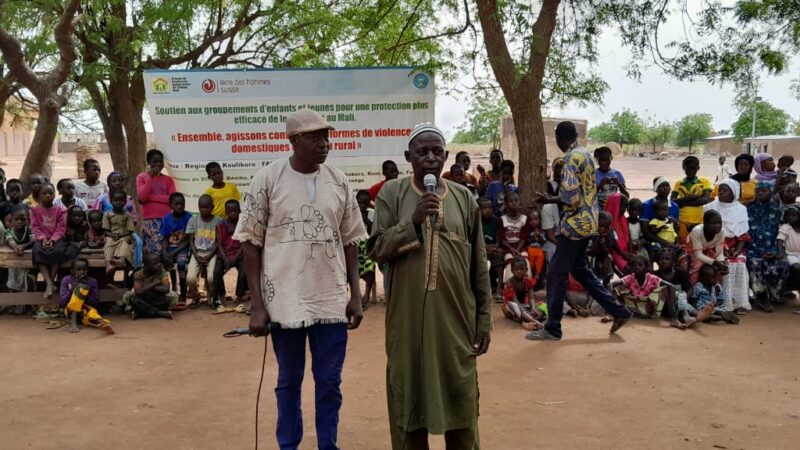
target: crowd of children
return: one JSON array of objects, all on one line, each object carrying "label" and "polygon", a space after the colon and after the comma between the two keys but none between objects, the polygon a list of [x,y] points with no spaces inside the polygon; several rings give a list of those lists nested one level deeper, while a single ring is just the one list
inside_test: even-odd
[{"label": "crowd of children", "polygon": [[[114,171],[101,183],[99,162],[89,159],[84,165],[85,180],[60,179],[55,187],[41,174],[32,174],[22,181],[0,175],[0,225],[3,245],[19,256],[30,250],[34,269],[14,268],[0,271],[4,289],[17,292],[40,289],[48,300],[58,289],[61,307],[70,319],[70,331],[76,331],[78,322],[112,332],[109,322],[99,314],[98,285],[128,289],[120,294],[119,306],[135,317],[172,317],[172,311],[200,307],[200,278],[205,278],[207,304],[216,309],[228,301],[223,277],[229,271],[236,268],[235,300],[244,301],[247,288],[241,244],[232,237],[239,218],[241,196],[235,184],[226,182],[220,164],[212,162],[205,167],[211,185],[197,201],[198,216],[186,211],[186,198],[163,172],[163,154],[156,149],[147,153],[148,170],[136,177],[138,207],[125,189],[126,175]],[[800,205],[795,203],[800,191],[792,157],[781,157],[776,165],[770,154],[738,155],[732,171],[721,157],[714,184],[699,175],[700,159],[690,155],[681,162],[686,176],[672,183],[664,177],[653,178],[653,199],[630,198],[623,173],[611,167],[614,156],[608,147],[599,147],[594,153],[597,164],[595,179],[601,208],[597,232],[586,251],[593,271],[638,318],[665,318],[675,328],[688,328],[700,322],[717,321],[736,323],[755,306],[768,313],[791,296],[800,277]],[[514,179],[515,164],[496,149],[490,153],[490,171],[478,166],[479,178],[469,173],[470,156],[462,151],[443,178],[466,187],[475,195],[480,212],[493,292],[505,315],[528,329],[538,329],[547,318],[545,274],[556,247],[560,213],[557,205],[526,205]],[[604,314],[576,281],[569,279],[565,314],[580,316]],[[355,196],[368,231],[375,216],[371,205],[384,182],[400,175],[395,163],[387,160],[382,167],[385,180]],[[359,255],[359,272],[366,285],[364,308],[376,299],[376,269],[387,270],[369,259],[362,244]],[[557,196],[564,162],[558,157],[552,164],[546,192]],[[107,266],[92,277],[85,253],[102,252]],[[9,313],[25,313],[25,307],[6,308]],[[118,272],[122,273],[121,285],[114,281]],[[61,268],[71,264],[71,271],[63,274]],[[40,307],[38,314],[47,316],[48,310]],[[36,272],[44,281],[38,286]]]},{"label": "crowd of children", "polygon": [[[12,179],[5,181],[4,171],[0,188],[0,244],[22,258],[29,250],[33,269],[23,268],[0,269],[1,290],[13,292],[41,291],[45,300],[57,293],[60,307],[55,310],[44,305],[36,308],[37,317],[50,318],[63,313],[69,318],[69,331],[77,331],[78,322],[113,333],[110,322],[99,314],[99,288],[121,289],[115,307],[126,311],[135,319],[141,317],[173,317],[170,312],[200,305],[200,277],[206,278],[207,303],[214,309],[233,299],[226,294],[223,276],[232,269],[238,270],[234,301],[244,302],[247,284],[241,247],[232,237],[239,217],[241,196],[235,184],[225,182],[221,166],[214,161],[205,167],[212,186],[198,199],[199,216],[186,212],[184,195],[176,191],[171,178],[162,174],[163,156],[157,149],[147,153],[149,170],[136,178],[142,216],[140,221],[132,196],[125,191],[126,175],[116,171],[108,175],[106,184],[99,180],[102,169],[96,160],[88,159],[84,164],[85,180],[61,179],[55,187],[42,174],[32,174],[24,180]],[[91,254],[105,259],[105,267],[94,272],[89,263]],[[27,307],[20,305],[0,309],[0,313],[25,314]],[[39,274],[44,282],[40,285],[36,280]]]},{"label": "crowd of children", "polygon": [[[725,165],[725,157],[721,158],[714,186],[708,179],[698,176],[700,161],[695,155],[684,158],[682,166],[686,176],[672,183],[662,176],[653,179],[654,197],[647,199],[630,198],[623,174],[610,166],[613,159],[610,148],[600,147],[594,153],[597,164],[595,178],[601,210],[598,219],[598,230],[587,250],[592,269],[623,305],[639,318],[665,318],[674,328],[685,329],[701,322],[722,321],[735,324],[754,307],[773,313],[775,304],[793,298],[800,272],[800,205],[795,203],[799,193],[792,157],[782,156],[776,164],[768,153],[737,156],[733,171]],[[547,311],[537,307],[536,298],[544,299],[547,264],[555,248],[559,217],[558,207],[554,205],[521,205],[521,193],[505,170],[514,164],[496,159],[491,162],[499,181],[489,181],[485,169],[478,184],[485,187],[478,200],[493,291],[506,316],[531,330],[546,319]],[[590,301],[576,301],[587,297],[581,286],[570,278],[565,313],[572,315],[604,314]],[[557,196],[563,163],[560,158],[553,161],[547,188],[549,194]],[[463,175],[452,181],[465,184]]]}]

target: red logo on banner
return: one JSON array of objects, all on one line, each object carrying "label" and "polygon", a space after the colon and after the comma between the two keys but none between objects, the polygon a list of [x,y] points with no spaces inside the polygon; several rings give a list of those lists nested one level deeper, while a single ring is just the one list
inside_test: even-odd
[{"label": "red logo on banner", "polygon": [[211,79],[207,79],[202,82],[201,87],[203,91],[207,93],[211,93],[215,92],[216,88],[216,83]]}]

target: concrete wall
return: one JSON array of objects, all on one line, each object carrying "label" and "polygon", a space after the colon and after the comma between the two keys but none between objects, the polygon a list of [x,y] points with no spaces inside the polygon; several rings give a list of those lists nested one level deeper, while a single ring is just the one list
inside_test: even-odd
[{"label": "concrete wall", "polygon": [[731,155],[737,155],[742,153],[742,145],[734,141],[732,137],[731,138],[719,139],[708,139],[704,141],[704,153],[712,155],[720,155],[724,154]]},{"label": "concrete wall", "polygon": [[[572,121],[576,126],[578,133],[578,138],[582,145],[587,145],[587,140],[586,136],[588,124],[587,120],[563,118],[543,118],[543,123],[545,135],[547,157],[550,159],[564,155],[556,145],[554,131],[556,125],[560,122],[566,120]],[[519,149],[516,138],[514,128],[513,119],[511,115],[506,115],[501,122],[501,129],[500,148],[503,152],[505,158],[519,161]]]},{"label": "concrete wall", "polygon": [[[800,136],[784,138],[779,139],[759,138],[757,137],[753,140],[754,148],[750,153],[754,154],[765,151],[773,155],[776,159],[784,155],[790,155],[794,157],[796,161],[800,161]],[[744,141],[745,146],[752,140],[747,137]]]}]

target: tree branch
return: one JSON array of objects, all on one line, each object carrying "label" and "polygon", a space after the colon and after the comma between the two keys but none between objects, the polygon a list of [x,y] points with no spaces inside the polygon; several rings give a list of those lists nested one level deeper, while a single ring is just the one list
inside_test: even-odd
[{"label": "tree branch", "polygon": [[[24,53],[18,40],[13,36],[0,24],[0,51],[11,73],[25,86],[35,95],[42,92],[42,82],[26,62]],[[4,12],[5,8],[5,0],[0,0],[0,11]]]},{"label": "tree branch", "polygon": [[66,6],[58,22],[54,28],[54,36],[60,54],[60,58],[58,63],[51,73],[47,76],[46,81],[49,85],[54,87],[62,85],[67,79],[72,69],[74,63],[78,57],[73,39],[73,33],[75,22],[74,18],[77,11],[80,6],[80,0],[70,0]]}]

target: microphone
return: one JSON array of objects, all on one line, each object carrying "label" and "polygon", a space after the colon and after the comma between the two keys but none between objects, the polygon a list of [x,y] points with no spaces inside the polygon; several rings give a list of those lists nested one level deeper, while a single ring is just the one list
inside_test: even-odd
[{"label": "microphone", "polygon": [[[431,174],[426,174],[423,180],[424,187],[427,193],[435,193],[436,188],[437,184],[437,179],[435,175]],[[437,219],[437,214],[432,214],[430,217],[430,222],[432,228],[435,224]]]}]

